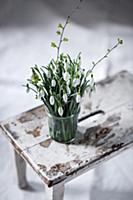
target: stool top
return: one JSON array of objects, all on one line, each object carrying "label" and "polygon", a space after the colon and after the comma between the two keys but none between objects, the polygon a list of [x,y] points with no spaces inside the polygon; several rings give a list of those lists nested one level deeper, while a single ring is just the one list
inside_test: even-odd
[{"label": "stool top", "polygon": [[1,122],[1,127],[4,133],[8,138],[10,142],[18,153],[27,161],[42,179],[49,187],[62,181],[68,181],[88,170],[93,168],[102,162],[121,152],[122,150],[127,149],[133,144],[133,121],[132,123],[133,115],[133,75],[125,71],[122,71],[116,75],[101,81],[96,85],[96,92],[93,93],[91,99],[87,93],[86,94],[83,100],[81,109],[80,118],[84,117],[85,115],[98,110],[104,111],[104,114],[100,113],[79,122],[77,135],[74,141],[70,144],[62,144],[54,141],[50,138],[48,130],[47,117],[43,105]]}]

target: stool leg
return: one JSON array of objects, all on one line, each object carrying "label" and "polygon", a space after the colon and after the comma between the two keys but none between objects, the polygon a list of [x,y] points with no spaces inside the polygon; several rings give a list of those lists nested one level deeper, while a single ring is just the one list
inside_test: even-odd
[{"label": "stool leg", "polygon": [[17,173],[18,183],[19,187],[22,189],[26,188],[27,184],[26,175],[26,163],[22,157],[15,151],[13,152],[15,152],[15,156],[16,168]]},{"label": "stool leg", "polygon": [[45,187],[46,195],[46,200],[63,200],[64,198],[64,183],[58,183],[60,184],[56,184],[55,186],[48,188],[47,186]]}]

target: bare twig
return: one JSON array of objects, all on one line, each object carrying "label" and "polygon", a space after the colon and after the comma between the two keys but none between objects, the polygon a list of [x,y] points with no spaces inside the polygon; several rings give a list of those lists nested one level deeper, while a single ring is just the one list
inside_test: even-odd
[{"label": "bare twig", "polygon": [[57,60],[58,60],[60,52],[61,44],[62,46],[64,32],[66,28],[67,25],[74,14],[79,8],[80,10],[80,5],[79,7],[80,3],[84,0],[79,0],[79,2],[77,6],[71,11],[70,16],[69,14],[64,25],[62,28],[61,34],[60,37],[59,43],[57,47]]},{"label": "bare twig", "polygon": [[59,56],[61,46],[63,39],[64,32],[66,27],[69,22],[70,16],[68,16],[64,25],[62,29],[62,30],[60,38],[59,43],[57,47],[57,61]]},{"label": "bare twig", "polygon": [[92,61],[93,65],[93,66],[90,71],[94,71],[93,70],[97,64],[99,64],[103,59],[107,58],[110,53],[121,44],[124,42],[118,38],[118,42],[110,49],[108,49],[106,54],[95,63],[93,62]]}]

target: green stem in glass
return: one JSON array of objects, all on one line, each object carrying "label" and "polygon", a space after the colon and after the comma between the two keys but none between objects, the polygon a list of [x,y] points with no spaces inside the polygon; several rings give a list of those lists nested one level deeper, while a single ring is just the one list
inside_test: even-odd
[{"label": "green stem in glass", "polygon": [[48,119],[49,131],[51,138],[55,140],[56,141],[63,143],[67,143],[71,141],[75,138],[77,129],[77,125],[78,115],[77,113],[73,115],[66,117],[59,117],[53,116],[48,113]]}]

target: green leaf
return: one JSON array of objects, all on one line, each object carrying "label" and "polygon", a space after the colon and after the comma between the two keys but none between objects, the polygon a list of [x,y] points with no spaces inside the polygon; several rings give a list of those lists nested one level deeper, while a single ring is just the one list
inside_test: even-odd
[{"label": "green leaf", "polygon": [[40,79],[38,75],[32,67],[32,74],[31,79],[33,84],[37,84],[38,82],[39,80],[40,82]]},{"label": "green leaf", "polygon": [[80,52],[77,57],[76,59],[76,63],[81,64],[81,52]]},{"label": "green leaf", "polygon": [[60,31],[56,31],[57,36],[58,35],[61,35],[61,32]]},{"label": "green leaf", "polygon": [[68,38],[64,37],[63,40],[64,42],[68,42]]},{"label": "green leaf", "polygon": [[118,37],[118,42],[119,44],[123,44],[123,40],[119,38]]},{"label": "green leaf", "polygon": [[67,23],[70,23],[70,18],[72,17],[68,16],[67,19]]},{"label": "green leaf", "polygon": [[62,29],[63,27],[64,26],[60,23],[57,25],[59,26],[57,27]]},{"label": "green leaf", "polygon": [[51,42],[51,47],[56,48],[57,48],[57,45],[53,42]]}]

